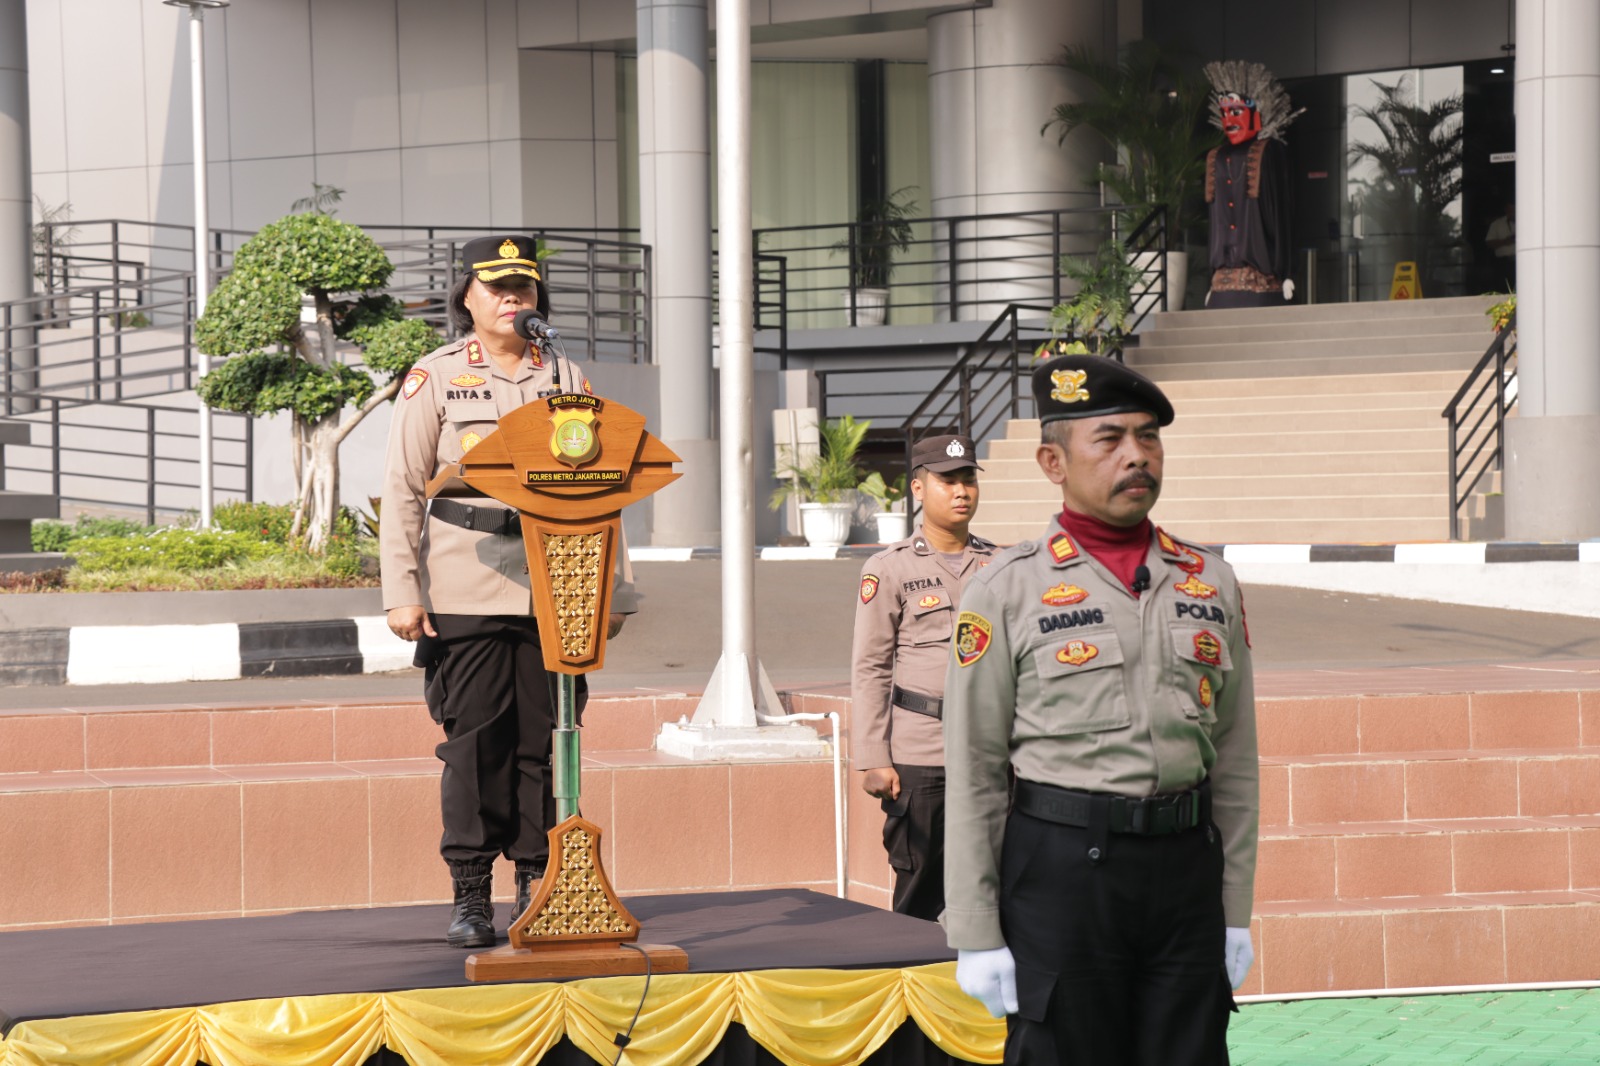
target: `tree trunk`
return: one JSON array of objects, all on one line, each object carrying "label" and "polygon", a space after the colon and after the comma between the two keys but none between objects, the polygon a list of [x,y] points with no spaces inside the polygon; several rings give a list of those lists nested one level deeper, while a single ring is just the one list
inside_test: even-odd
[{"label": "tree trunk", "polygon": [[305,504],[305,520],[304,527],[307,547],[315,552],[325,549],[339,505],[338,480],[339,476],[338,453],[340,422],[337,412],[307,425],[305,460],[302,465],[298,496]]}]

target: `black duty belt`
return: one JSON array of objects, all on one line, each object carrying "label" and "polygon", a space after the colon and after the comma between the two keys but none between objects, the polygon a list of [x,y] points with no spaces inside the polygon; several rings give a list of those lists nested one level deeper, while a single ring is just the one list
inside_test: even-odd
[{"label": "black duty belt", "polygon": [[895,705],[914,712],[937,718],[942,718],[942,699],[903,689],[898,686],[892,686],[892,701]]},{"label": "black duty belt", "polygon": [[1013,808],[1034,818],[1074,827],[1089,827],[1097,805],[1105,807],[1104,824],[1111,833],[1138,835],[1160,835],[1180,833],[1209,821],[1211,813],[1211,794],[1208,782],[1203,782],[1196,788],[1182,793],[1142,798],[1071,790],[1020,779],[1015,782]]},{"label": "black duty belt", "polygon": [[519,511],[498,507],[476,507],[453,500],[437,498],[431,501],[429,514],[438,520],[464,529],[501,535],[520,537],[522,533]]}]

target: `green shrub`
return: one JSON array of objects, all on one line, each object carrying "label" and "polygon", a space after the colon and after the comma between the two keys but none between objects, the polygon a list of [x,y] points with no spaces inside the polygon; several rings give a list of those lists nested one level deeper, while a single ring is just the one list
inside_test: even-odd
[{"label": "green shrub", "polygon": [[96,571],[122,571],[155,567],[185,572],[210,569],[241,561],[263,558],[276,552],[277,548],[254,535],[229,531],[203,531],[169,528],[155,531],[143,536],[108,536],[87,538],[73,542],[72,552],[81,569]]},{"label": "green shrub", "polygon": [[215,506],[212,520],[218,530],[243,533],[280,545],[288,545],[293,519],[293,506],[288,504],[272,504],[259,502],[229,501]]},{"label": "green shrub", "polygon": [[31,531],[31,545],[35,552],[68,552],[76,542],[89,538],[133,536],[143,534],[151,528],[130,519],[81,515],[72,523],[44,520],[34,522]]}]

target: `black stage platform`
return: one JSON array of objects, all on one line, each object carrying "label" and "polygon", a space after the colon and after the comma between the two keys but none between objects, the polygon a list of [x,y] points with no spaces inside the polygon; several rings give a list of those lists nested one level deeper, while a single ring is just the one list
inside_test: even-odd
[{"label": "black stage platform", "polygon": [[[246,1000],[465,986],[464,951],[442,943],[449,906],[427,906],[299,913],[265,917],[0,933],[0,1034],[25,1021],[214,1004]],[[641,942],[679,945],[688,953],[691,973],[721,973],[773,969],[879,969],[912,967],[954,959],[938,925],[802,889],[629,897],[624,902],[643,925]],[[497,923],[503,926],[510,905],[497,904]]]}]

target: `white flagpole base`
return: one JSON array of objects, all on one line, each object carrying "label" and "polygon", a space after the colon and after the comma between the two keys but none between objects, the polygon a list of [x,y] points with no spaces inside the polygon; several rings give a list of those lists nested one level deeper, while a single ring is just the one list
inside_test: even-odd
[{"label": "white flagpole base", "polygon": [[741,655],[732,670],[726,657],[719,661],[692,719],[663,725],[655,746],[664,753],[698,761],[750,759],[806,759],[830,757],[832,748],[812,727],[802,724],[760,724],[765,720],[784,717],[785,711],[763,666],[756,661],[757,691],[752,691],[747,660]]}]

